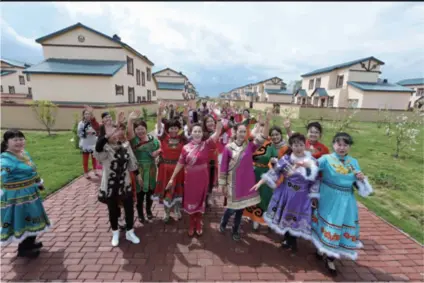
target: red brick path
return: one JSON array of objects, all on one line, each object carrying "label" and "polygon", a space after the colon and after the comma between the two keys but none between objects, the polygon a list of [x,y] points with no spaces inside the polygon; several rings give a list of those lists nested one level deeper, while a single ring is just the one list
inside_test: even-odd
[{"label": "red brick path", "polygon": [[112,248],[106,206],[96,201],[97,183],[82,178],[45,200],[45,206],[54,225],[53,229],[41,236],[44,246],[40,257],[34,260],[16,259],[16,245],[3,247],[1,253],[1,281],[90,281],[107,281],[111,282],[130,281],[294,281],[424,281],[423,247],[418,244],[371,213],[361,206],[360,211],[361,235],[365,248],[361,253],[357,262],[347,260],[336,263],[340,274],[335,279],[328,276],[322,262],[315,259],[314,250],[310,244],[300,240],[298,254],[293,256],[279,248],[276,235],[266,233],[266,229],[260,233],[252,233],[250,224],[243,223],[243,240],[238,243],[233,242],[229,234],[221,235],[217,228],[222,212],[222,197],[216,196],[219,206],[208,212],[205,221],[204,235],[200,238],[189,239],[186,234],[187,218],[178,223],[173,221],[166,225],[159,219],[163,214],[163,209],[155,203],[154,214],[156,218],[154,223],[143,226],[137,222],[135,230],[142,242],[137,246],[126,241],[122,232],[120,247]]}]

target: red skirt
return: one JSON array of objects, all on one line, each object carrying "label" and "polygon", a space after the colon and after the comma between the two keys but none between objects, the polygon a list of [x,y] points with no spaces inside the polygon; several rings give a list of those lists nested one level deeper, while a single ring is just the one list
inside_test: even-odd
[{"label": "red skirt", "polygon": [[184,170],[180,171],[175,178],[173,186],[169,190],[165,191],[165,189],[175,169],[176,165],[177,164],[173,164],[162,162],[159,165],[157,182],[153,197],[155,200],[159,200],[159,202],[164,204],[167,207],[171,207],[175,205],[175,203],[182,202],[184,190],[183,188],[184,182]]}]

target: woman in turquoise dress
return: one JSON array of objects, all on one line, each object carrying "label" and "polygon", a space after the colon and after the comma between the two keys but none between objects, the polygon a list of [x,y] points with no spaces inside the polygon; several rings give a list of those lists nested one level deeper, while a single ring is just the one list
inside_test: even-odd
[{"label": "woman in turquoise dress", "polygon": [[325,261],[326,267],[332,274],[336,273],[334,259],[347,258],[356,261],[358,249],[363,247],[359,237],[360,228],[359,224],[358,209],[355,197],[353,193],[353,186],[357,187],[359,195],[364,197],[369,195],[373,190],[362,172],[356,159],[348,155],[350,148],[353,143],[352,137],[346,133],[337,133],[333,139],[333,143],[334,153],[322,156],[318,161],[320,170],[322,174],[321,180],[314,185],[319,186],[319,202],[312,216],[312,240],[317,249],[317,256],[322,259],[325,254]]},{"label": "woman in turquoise dress", "polygon": [[1,155],[0,159],[1,167],[1,241],[1,246],[14,242],[19,243],[18,248],[18,256],[35,258],[39,255],[42,242],[36,242],[36,237],[41,233],[48,230],[51,224],[44,209],[39,191],[43,189],[43,183],[36,171],[36,167],[28,153],[24,150],[25,144],[25,137],[21,131],[15,130],[9,130],[4,133],[3,140],[1,144]]}]

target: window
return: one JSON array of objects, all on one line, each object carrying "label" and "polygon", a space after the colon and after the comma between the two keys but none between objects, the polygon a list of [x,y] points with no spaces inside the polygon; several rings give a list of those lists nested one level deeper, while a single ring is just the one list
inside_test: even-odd
[{"label": "window", "polygon": [[136,69],[136,84],[139,85],[141,84],[141,80],[140,71],[139,69]]},{"label": "window", "polygon": [[24,76],[19,76],[19,81],[20,85],[25,85],[25,80]]},{"label": "window", "polygon": [[28,94],[31,95],[32,95],[32,88],[30,87],[28,87]]},{"label": "window", "polygon": [[315,84],[315,88],[320,88],[321,80],[321,78],[317,78]]},{"label": "window", "polygon": [[341,88],[343,85],[344,76],[342,74],[341,76],[337,76],[336,87],[337,88]]},{"label": "window", "polygon": [[132,75],[134,75],[134,70],[133,59],[127,56],[127,74]]},{"label": "window", "polygon": [[9,86],[9,93],[11,94],[15,94],[15,90],[14,86]]},{"label": "window", "polygon": [[144,95],[142,98],[143,103],[144,102],[146,101],[146,97]]},{"label": "window", "polygon": [[151,90],[147,90],[147,101],[151,101]]},{"label": "window", "polygon": [[147,81],[151,81],[151,69],[148,67],[146,67],[146,71]]},{"label": "window", "polygon": [[314,85],[314,80],[312,79],[313,80],[309,80],[309,90],[313,89]]},{"label": "window", "polygon": [[156,91],[153,91],[152,94],[153,97],[156,97]]},{"label": "window", "polygon": [[128,87],[128,102],[131,103],[135,103],[135,94],[134,87]]},{"label": "window", "polygon": [[30,79],[30,74],[27,73],[26,75],[26,79],[29,83]]},{"label": "window", "polygon": [[359,100],[357,99],[349,99],[348,102],[348,107],[351,108],[358,108],[358,106]]},{"label": "window", "polygon": [[142,72],[142,86],[145,86],[145,74],[146,73]]},{"label": "window", "polygon": [[1,84],[1,88],[0,92],[3,93],[3,86]]},{"label": "window", "polygon": [[333,106],[334,104],[334,97],[329,97],[328,100],[328,107],[335,107]]},{"label": "window", "polygon": [[418,88],[416,94],[418,96],[424,96],[424,88]]},{"label": "window", "polygon": [[124,95],[124,89],[123,85],[119,86],[120,85],[115,85],[116,93],[116,95]]},{"label": "window", "polygon": [[141,96],[137,96],[137,103],[141,103],[142,101]]}]

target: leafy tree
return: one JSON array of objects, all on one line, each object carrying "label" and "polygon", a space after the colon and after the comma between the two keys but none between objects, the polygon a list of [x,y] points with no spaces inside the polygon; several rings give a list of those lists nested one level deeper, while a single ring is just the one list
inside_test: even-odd
[{"label": "leafy tree", "polygon": [[38,121],[43,124],[47,131],[49,136],[51,135],[51,131],[55,124],[58,107],[53,103],[50,101],[46,101],[43,100],[39,101],[34,101],[30,104],[32,109],[35,114]]}]

